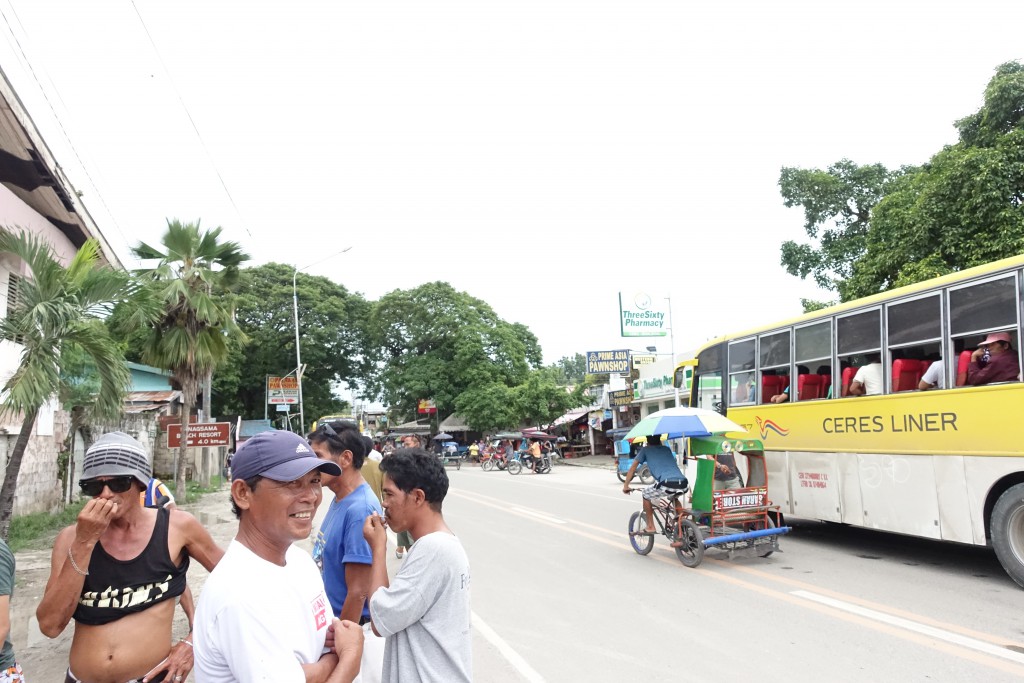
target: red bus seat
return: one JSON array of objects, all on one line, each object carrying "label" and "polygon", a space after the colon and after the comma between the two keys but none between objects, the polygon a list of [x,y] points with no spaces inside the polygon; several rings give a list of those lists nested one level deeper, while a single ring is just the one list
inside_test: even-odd
[{"label": "red bus seat", "polygon": [[972,355],[972,351],[968,350],[964,350],[959,354],[958,361],[956,379],[956,386],[962,386],[966,385],[967,375]]},{"label": "red bus seat", "polygon": [[798,376],[798,393],[800,401],[818,399],[824,397],[823,388],[823,376],[816,374],[802,374]]},{"label": "red bus seat", "polygon": [[916,390],[924,371],[922,367],[923,362],[918,360],[910,359],[898,359],[893,363],[892,378],[892,386],[893,392]]},{"label": "red bus seat", "polygon": [[762,375],[762,380],[761,403],[770,403],[772,397],[783,392],[784,388],[782,381],[784,379],[789,379],[776,375]]}]

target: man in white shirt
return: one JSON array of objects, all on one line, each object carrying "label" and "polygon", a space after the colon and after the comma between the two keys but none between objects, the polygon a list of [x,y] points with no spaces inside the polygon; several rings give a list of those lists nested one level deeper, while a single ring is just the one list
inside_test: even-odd
[{"label": "man in white shirt", "polygon": [[342,472],[336,463],[318,459],[304,439],[292,432],[270,431],[256,435],[239,448],[232,461],[232,510],[240,522],[237,535],[203,587],[195,619],[195,678],[198,683],[250,683],[255,681],[349,683],[358,675],[364,634],[356,623],[334,619],[319,571],[310,556],[291,544],[311,534],[313,517],[321,501],[321,471],[337,476]]},{"label": "man in white shirt", "polygon": [[[448,489],[448,478],[441,460],[419,448],[399,449],[382,461],[385,518],[373,513],[365,520],[364,535],[371,548],[372,561],[369,605],[374,632],[385,637],[383,681],[431,681],[459,683],[472,681],[470,613],[470,568],[464,548],[443,520],[441,505]],[[389,582],[386,565],[387,542],[385,522],[395,531],[408,531],[414,542],[393,582]]]},{"label": "man in white shirt", "polygon": [[930,365],[923,375],[919,383],[918,390],[940,389],[944,389],[944,368],[943,361],[939,359],[930,364]]},{"label": "man in white shirt", "polygon": [[879,353],[866,353],[868,363],[858,369],[850,385],[849,390],[849,395],[882,395],[883,383],[881,357]]}]

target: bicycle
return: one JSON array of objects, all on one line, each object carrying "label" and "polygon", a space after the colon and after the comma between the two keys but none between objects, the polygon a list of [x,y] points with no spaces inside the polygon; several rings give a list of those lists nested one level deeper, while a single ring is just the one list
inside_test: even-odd
[{"label": "bicycle", "polygon": [[[645,514],[642,508],[630,516],[628,527],[629,539],[632,547],[639,555],[648,555],[653,548],[655,534],[659,533],[668,538],[679,560],[687,567],[696,567],[702,562],[705,548],[701,532],[697,524],[684,513],[679,500],[687,491],[681,490],[666,490],[671,492],[652,503],[654,523],[657,531],[647,533]],[[643,489],[631,486],[630,491],[642,491]]]}]

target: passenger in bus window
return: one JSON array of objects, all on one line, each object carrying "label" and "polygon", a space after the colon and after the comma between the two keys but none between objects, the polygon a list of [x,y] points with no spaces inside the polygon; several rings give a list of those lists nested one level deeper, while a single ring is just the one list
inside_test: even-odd
[{"label": "passenger in bus window", "polygon": [[944,367],[942,358],[931,363],[919,382],[918,390],[944,389]]},{"label": "passenger in bus window", "polygon": [[868,363],[858,369],[850,385],[849,390],[849,395],[878,395],[882,394],[883,382],[881,359],[880,353],[868,353],[866,356]]},{"label": "passenger in bus window", "polygon": [[967,375],[967,384],[975,386],[998,382],[1013,381],[1017,380],[1020,373],[1020,367],[1016,352],[1012,349],[1010,333],[1006,332],[990,333],[979,345],[972,355]]}]

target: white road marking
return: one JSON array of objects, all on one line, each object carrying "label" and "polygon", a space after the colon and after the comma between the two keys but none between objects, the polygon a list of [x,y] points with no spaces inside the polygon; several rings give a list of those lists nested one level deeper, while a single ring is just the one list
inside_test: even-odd
[{"label": "white road marking", "polygon": [[564,520],[549,516],[545,514],[524,508],[513,506],[511,509],[522,514],[525,514],[533,516],[555,524],[565,524],[568,523]]},{"label": "white road marking", "polygon": [[496,648],[503,657],[530,683],[545,683],[545,679],[520,655],[474,612],[471,612],[471,619],[473,627]]},{"label": "white road marking", "polygon": [[790,592],[795,596],[878,621],[990,655],[996,656],[1020,664],[1024,664],[1024,655],[1000,646],[902,618],[810,592],[801,590]]}]

